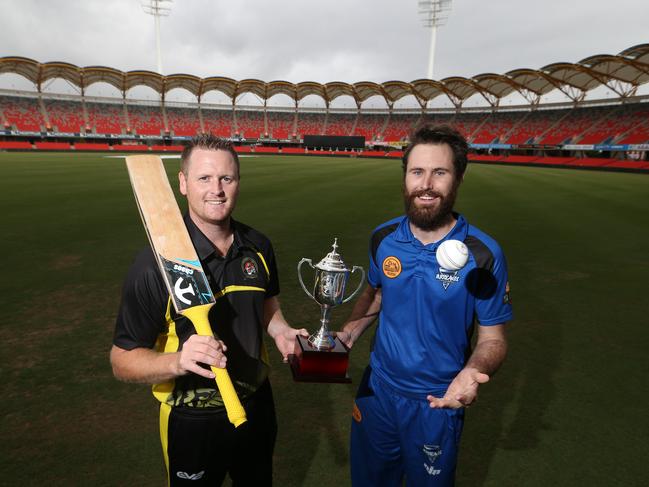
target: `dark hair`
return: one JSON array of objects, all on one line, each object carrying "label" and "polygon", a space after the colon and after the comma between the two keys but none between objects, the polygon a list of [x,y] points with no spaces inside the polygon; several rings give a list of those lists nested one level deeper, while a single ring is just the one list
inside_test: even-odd
[{"label": "dark hair", "polygon": [[205,134],[201,134],[194,137],[185,145],[181,155],[181,170],[186,176],[187,172],[188,164],[192,151],[196,148],[207,150],[222,150],[230,153],[234,161],[237,168],[237,176],[240,177],[240,168],[239,159],[233,144],[229,140],[218,137],[210,133]]},{"label": "dark hair", "polygon": [[464,136],[454,128],[447,125],[438,125],[426,124],[418,127],[413,131],[410,137],[410,143],[404,153],[402,159],[402,166],[405,174],[410,153],[415,146],[423,144],[433,144],[438,145],[445,144],[449,146],[453,153],[453,162],[456,174],[456,178],[460,178],[465,172],[468,161],[468,145]]}]

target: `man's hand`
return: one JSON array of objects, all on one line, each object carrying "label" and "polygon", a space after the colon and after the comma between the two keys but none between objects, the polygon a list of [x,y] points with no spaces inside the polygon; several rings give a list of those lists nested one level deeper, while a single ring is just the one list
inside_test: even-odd
[{"label": "man's hand", "polygon": [[203,336],[194,334],[184,343],[181,351],[178,355],[177,366],[177,376],[185,375],[191,372],[207,378],[215,378],[214,373],[198,364],[203,364],[220,368],[226,368],[227,357],[223,354],[227,349],[224,343],[211,336]]},{"label": "man's hand", "polygon": [[294,353],[297,334],[308,339],[309,334],[307,330],[303,328],[301,329],[296,329],[289,326],[286,326],[281,328],[278,332],[273,335],[274,340],[277,348],[282,355],[284,363],[288,361],[288,355]]},{"label": "man's hand", "polygon": [[426,396],[431,408],[450,408],[455,409],[469,406],[476,400],[477,396],[478,386],[489,381],[489,376],[480,372],[477,369],[468,367],[461,370],[451,383],[446,393],[443,398],[438,398],[431,395]]}]

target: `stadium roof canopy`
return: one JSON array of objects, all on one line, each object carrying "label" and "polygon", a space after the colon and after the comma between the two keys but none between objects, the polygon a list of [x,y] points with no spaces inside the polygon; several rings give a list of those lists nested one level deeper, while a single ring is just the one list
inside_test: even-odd
[{"label": "stadium roof canopy", "polygon": [[310,81],[295,84],[285,81],[266,82],[258,79],[235,80],[225,77],[200,78],[189,74],[175,74],[164,76],[153,72],[140,70],[125,72],[102,66],[79,67],[65,62],[53,62],[41,63],[25,57],[0,57],[0,73],[13,73],[21,75],[35,84],[39,93],[44,83],[55,78],[61,78],[80,88],[82,94],[88,86],[98,82],[108,83],[125,95],[128,90],[137,86],[146,86],[161,94],[163,99],[171,89],[184,88],[199,99],[210,91],[220,91],[234,102],[242,93],[253,93],[264,101],[278,94],[284,94],[292,99],[296,105],[306,96],[313,95],[321,97],[327,105],[340,96],[351,96],[359,108],[364,101],[373,96],[383,97],[390,108],[401,98],[413,95],[422,107],[435,98],[444,95],[458,108],[471,96],[479,93],[490,105],[497,106],[502,98],[516,91],[533,104],[538,103],[541,96],[558,89],[575,102],[582,100],[588,91],[604,85],[623,98],[634,95],[639,85],[649,82],[649,44],[641,44],[628,48],[616,55],[594,55],[575,63],[557,62],[538,69],[516,69],[503,74],[485,73],[469,78],[455,76],[440,80],[420,79],[411,82],[393,81],[378,83],[363,81],[352,84],[338,81],[323,84]]}]

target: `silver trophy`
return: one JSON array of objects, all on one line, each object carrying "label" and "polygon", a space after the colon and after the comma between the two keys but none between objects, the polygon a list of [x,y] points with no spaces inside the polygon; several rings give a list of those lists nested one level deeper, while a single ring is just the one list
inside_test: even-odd
[{"label": "silver trophy", "polygon": [[[305,293],[318,303],[321,308],[321,328],[307,339],[310,346],[318,350],[329,350],[335,348],[335,341],[330,332],[329,327],[331,309],[352,299],[361,288],[366,274],[361,266],[354,266],[351,270],[346,267],[341,257],[336,251],[338,247],[336,237],[331,250],[315,267],[310,259],[302,258],[297,267],[299,281]],[[306,287],[301,276],[301,268],[304,263],[308,263],[315,271],[315,281],[312,294]],[[361,279],[358,287],[350,296],[344,298],[346,285],[351,274],[358,270],[361,272]]]}]

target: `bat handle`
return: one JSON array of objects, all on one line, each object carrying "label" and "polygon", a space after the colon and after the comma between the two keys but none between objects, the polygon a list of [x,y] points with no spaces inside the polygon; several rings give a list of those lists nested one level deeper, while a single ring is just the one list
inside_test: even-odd
[{"label": "bat handle", "polygon": [[[212,366],[211,369],[215,375],[215,380],[223,400],[227,415],[230,422],[236,427],[247,421],[245,410],[242,406],[227,370],[223,368],[219,368]],[[191,321],[199,335],[208,336],[213,336],[210,324],[208,318],[209,311],[213,303],[209,303],[203,305],[195,306],[182,311],[181,313]]]}]

